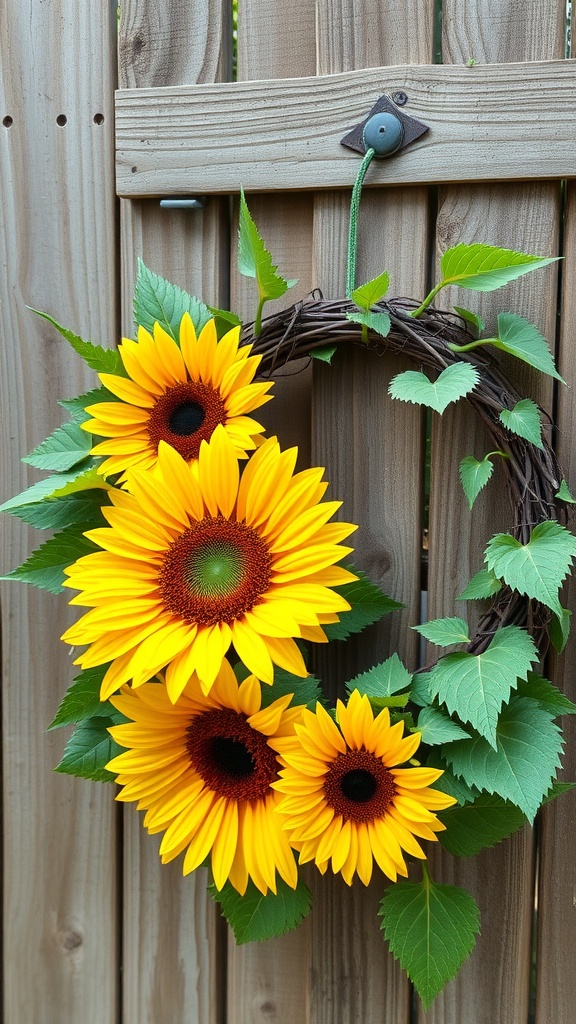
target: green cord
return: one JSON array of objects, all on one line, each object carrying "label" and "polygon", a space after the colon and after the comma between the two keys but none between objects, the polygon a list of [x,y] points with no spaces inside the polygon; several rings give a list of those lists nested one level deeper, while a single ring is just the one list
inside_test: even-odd
[{"label": "green cord", "polygon": [[352,193],[350,212],[346,285],[346,294],[349,299],[355,287],[357,247],[357,221],[362,187],[366,173],[375,153],[374,148],[368,148],[357,174]]}]

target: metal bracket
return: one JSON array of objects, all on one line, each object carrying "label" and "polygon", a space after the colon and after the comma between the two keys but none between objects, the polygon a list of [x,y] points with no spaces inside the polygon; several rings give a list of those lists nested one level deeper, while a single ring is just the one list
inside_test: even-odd
[{"label": "metal bracket", "polygon": [[[384,148],[380,154],[376,149],[376,155],[390,155],[401,150],[421,136],[429,130],[428,126],[407,114],[386,95],[384,93],[377,101],[369,113],[362,122],[353,128],[341,141],[342,145],[364,155],[368,147],[364,138],[364,132],[369,121],[377,115],[385,114],[400,123],[398,142],[391,148]],[[398,98],[402,97],[402,104],[407,101],[406,93],[398,94]],[[377,131],[387,130],[384,122]]]},{"label": "metal bracket", "polygon": [[165,198],[160,200],[160,207],[164,209],[203,209],[205,205],[205,201],[204,197],[174,197],[172,198]]}]

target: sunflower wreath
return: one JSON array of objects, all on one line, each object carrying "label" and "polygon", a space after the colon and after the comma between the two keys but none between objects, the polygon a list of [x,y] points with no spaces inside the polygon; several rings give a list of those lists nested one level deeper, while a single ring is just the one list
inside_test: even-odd
[{"label": "sunflower wreath", "polygon": [[[81,667],[49,727],[75,726],[56,771],[119,784],[117,800],[136,803],[149,833],[161,833],[162,862],[182,856],[184,874],[206,866],[210,891],[240,942],[267,939],[295,927],[310,910],[311,896],[299,868],[307,863],[367,886],[375,873],[382,880],[381,930],[427,1007],[472,950],[479,923],[476,903],[466,890],[433,882],[426,865],[426,844],[438,841],[453,855],[471,856],[533,820],[540,806],[571,786],[556,780],[563,738],[555,719],[576,709],[537,669],[549,640],[562,651],[569,632],[569,616],[558,595],[576,554],[576,539],[560,521],[574,501],[541,429],[544,412],[513,389],[486,349],[500,349],[561,381],[546,343],[534,326],[515,314],[500,313],[496,337],[485,337],[479,316],[462,308],[442,312],[431,303],[445,283],[486,292],[552,261],[487,245],[458,245],[443,255],[441,280],[421,304],[397,298],[386,301],[387,273],[357,288],[349,275],[348,299],[329,303],[317,295],[263,321],[263,305],[290,287],[273,265],[241,195],[238,269],[258,282],[258,307],[254,324],[242,328],[234,314],[209,308],[140,264],[134,303],[137,338],[112,351],[84,341],[43,313],[100,378],[100,387],[62,404],[71,418],[23,460],[51,474],[1,507],[25,522],[55,533],[19,567],[4,577],[67,593],[85,612],[61,639],[81,651],[74,662]],[[278,368],[308,355],[328,361],[342,344],[407,355],[423,369],[399,373],[390,384],[391,399],[419,403],[441,414],[449,404],[465,398],[493,436],[494,449],[482,461],[466,456],[459,470],[470,507],[491,476],[494,458],[502,459],[514,514],[512,529],[489,540],[483,566],[460,597],[491,600],[474,636],[459,616],[414,626],[433,646],[452,649],[414,674],[394,655],[347,683],[347,695],[330,708],[308,666],[311,646],[346,638],[400,607],[348,562],[353,525],[334,518],[341,503],[322,500],[327,486],[322,468],[295,469],[297,451],[268,436],[254,414],[272,398],[272,377]]]}]

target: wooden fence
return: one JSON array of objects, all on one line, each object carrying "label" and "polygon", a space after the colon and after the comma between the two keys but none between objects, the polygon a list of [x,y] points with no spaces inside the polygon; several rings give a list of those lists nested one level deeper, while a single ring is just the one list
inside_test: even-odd
[{"label": "wooden fence", "polygon": [[[62,750],[63,734],[44,732],[73,674],[60,634],[72,617],[64,601],[9,583],[2,601],[3,707],[4,1024],[529,1024],[570,1024],[576,1004],[576,869],[573,794],[546,809],[537,825],[468,863],[434,850],[433,877],[469,887],[481,904],[482,932],[474,955],[426,1014],[382,943],[375,915],[380,890],[377,882],[364,892],[311,878],[317,896],[312,916],[297,932],[264,945],[235,946],[205,892],[203,873],[182,880],[178,863],[161,868],[155,840],[145,835],[133,807],[119,811],[112,788],[51,774]],[[114,88],[142,90],[143,111],[154,90],[227,81],[231,76],[232,29],[230,0],[122,0],[118,32],[116,4],[47,0],[0,3],[1,350],[2,501],[28,484],[28,474],[18,460],[59,423],[58,399],[78,393],[92,383],[48,326],[25,307],[42,308],[84,336],[107,345],[129,332],[136,259],[210,302],[252,315],[251,289],[235,275],[233,216],[228,196],[214,196],[197,212],[160,210],[157,196],[180,187],[195,195],[202,172],[175,142],[167,160],[183,164],[174,178],[165,172],[148,136],[130,121],[139,97],[123,91],[118,96],[119,191],[130,198],[116,199],[114,168]],[[441,38],[435,0],[239,0],[237,72],[244,108],[229,90],[220,108],[236,142],[250,108],[248,81],[335,75],[365,68],[394,68],[366,78],[370,104],[382,93],[405,87],[413,116],[450,122],[455,155],[446,161],[414,150],[398,180],[377,169],[361,206],[359,280],[389,268],[395,294],[423,297],[434,255],[457,241],[485,241],[545,255],[563,252],[564,263],[508,286],[504,303],[534,321],[556,348],[561,372],[571,386],[556,397],[527,370],[513,370],[519,388],[539,400],[554,416],[558,449],[568,480],[576,486],[576,313],[576,191],[558,180],[571,172],[558,148],[557,113],[574,81],[568,82],[566,0],[444,0]],[[328,672],[349,676],[396,649],[415,666],[418,640],[408,627],[420,618],[425,439],[420,411],[385,400],[388,380],[404,363],[348,355],[282,381],[268,419],[285,444],[299,443],[302,463],[326,464],[333,495],[344,499],[344,517],[360,523],[356,561],[406,607],[346,650]],[[463,454],[486,452],[481,426],[461,406],[433,424],[429,521],[429,616],[454,614],[454,598],[479,566],[486,538],[510,522],[505,509],[493,516],[481,499],[471,518],[464,510],[456,466]],[[301,282],[288,302],[319,286],[327,298],[343,294],[349,188],[357,165],[352,161],[348,179],[316,192],[294,167],[296,192],[278,191],[273,170],[249,206],[282,271]],[[466,148],[455,145],[474,112],[474,89],[499,80],[503,119],[510,127],[515,171],[503,170],[488,127]],[[22,525],[3,517],[2,572],[19,563],[35,542]],[[574,639],[554,671],[555,683],[576,696]],[[125,161],[141,135],[140,158],[158,169],[147,179]],[[270,86],[272,126],[281,141],[283,107]],[[576,737],[570,727],[566,777],[576,777]],[[488,323],[502,298],[480,295],[478,306]],[[222,155],[207,138],[205,163],[217,172]],[[416,65],[437,63],[440,49],[444,67],[429,70],[426,89]],[[500,131],[497,104],[491,131]]]}]

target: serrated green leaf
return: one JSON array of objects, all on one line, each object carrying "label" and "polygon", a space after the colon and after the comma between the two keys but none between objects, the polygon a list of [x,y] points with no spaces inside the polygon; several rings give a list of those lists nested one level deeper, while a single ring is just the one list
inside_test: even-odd
[{"label": "serrated green leaf", "polygon": [[491,570],[483,569],[474,575],[462,593],[456,600],[474,600],[488,598],[499,592],[502,588],[502,583],[497,578]]},{"label": "serrated green leaf", "polygon": [[461,482],[471,510],[478,495],[482,489],[487,483],[491,476],[493,471],[493,466],[489,454],[480,461],[476,460],[473,456],[466,456],[460,461],[459,471]]},{"label": "serrated green leaf", "polygon": [[235,327],[242,326],[242,321],[235,313],[210,306],[207,307],[210,313],[214,318],[218,340]]},{"label": "serrated green leaf", "polygon": [[32,311],[53,325],[60,334],[67,340],[74,350],[85,362],[89,367],[99,373],[101,372],[110,373],[125,377],[127,375],[118,351],[114,348],[106,349],[89,341],[85,341],[71,331],[63,327],[49,315],[41,311],[33,309]]},{"label": "serrated green leaf", "polygon": [[551,376],[565,383],[555,367],[552,355],[545,339],[533,324],[521,317],[511,313],[500,313],[497,318],[498,332],[498,338],[490,340],[493,346],[521,360],[534,367],[543,373]]},{"label": "serrated green leaf", "polygon": [[440,709],[429,706],[421,709],[416,725],[416,730],[422,734],[422,742],[430,746],[440,745],[453,742],[457,740],[469,738],[469,734]]},{"label": "serrated green leaf", "polygon": [[434,382],[430,381],[423,372],[407,370],[397,375],[391,380],[388,390],[392,398],[416,404],[422,404],[442,414],[447,406],[470,393],[478,382],[479,376],[478,372],[470,363],[462,362],[452,364],[445,368]]},{"label": "serrated green leaf", "polygon": [[275,666],[274,673],[274,681],[272,686],[262,685],[262,693],[261,708],[267,707],[276,700],[289,693],[293,693],[293,698],[290,706],[305,705],[313,710],[317,702],[324,700],[319,680],[311,675],[304,678],[295,676],[284,669]]},{"label": "serrated green leaf", "polygon": [[483,319],[478,314],[459,306],[453,306],[455,312],[474,328],[478,336],[484,329],[485,325]]},{"label": "serrated green leaf", "polygon": [[291,287],[296,284],[295,280],[290,281],[285,279],[277,273],[277,267],[272,264],[272,258],[259,234],[258,230],[251,216],[242,189],[240,199],[239,231],[238,240],[238,269],[241,275],[256,279],[260,301],[266,301],[279,298]]},{"label": "serrated green leaf", "polygon": [[554,717],[569,714],[576,714],[576,705],[564,694],[553,685],[550,681],[536,673],[530,672],[526,681],[519,681],[517,692],[518,696],[527,697],[537,701],[540,707]]},{"label": "serrated green leaf", "polygon": [[477,243],[470,245],[461,243],[445,251],[441,261],[442,285],[450,284],[481,292],[495,290],[527,273],[555,262],[557,257],[543,258],[518,252],[513,250]]},{"label": "serrated green leaf", "polygon": [[71,469],[87,457],[92,446],[92,439],[90,434],[85,431],[76,423],[72,422],[60,426],[28,455],[23,457],[22,461],[44,471],[55,472],[64,472]]},{"label": "serrated green leaf", "polygon": [[139,258],[137,279],[135,285],[133,310],[135,325],[143,327],[152,334],[155,321],[178,343],[181,319],[185,312],[189,313],[197,334],[212,317],[210,310],[202,301],[190,295],[182,289],[154,273]]},{"label": "serrated green leaf", "polygon": [[37,529],[64,529],[71,526],[81,526],[83,531],[93,528],[106,525],[106,521],[101,511],[102,505],[109,505],[108,492],[100,489],[80,492],[63,498],[47,499],[43,501],[14,508],[10,510],[11,514]]},{"label": "serrated green leaf", "polygon": [[438,748],[433,748],[430,753],[426,761],[426,767],[440,768],[444,772],[434,783],[434,788],[448,795],[452,796],[462,805],[476,800],[480,793],[475,787],[470,786],[461,779],[455,776],[446,762],[441,756]]},{"label": "serrated green leaf", "polygon": [[576,504],[576,499],[572,495],[565,479],[563,479],[559,489],[554,496],[560,499],[571,504]]},{"label": "serrated green leaf", "polygon": [[98,550],[96,546],[79,532],[78,527],[71,527],[56,534],[34,551],[24,563],[0,579],[9,580],[18,580],[55,593],[60,593],[65,576],[63,570],[83,555]]},{"label": "serrated green leaf", "polygon": [[311,350],[309,354],[311,357],[330,364],[333,357],[337,349],[337,345],[329,345]]},{"label": "serrated green leaf", "polygon": [[433,699],[429,689],[430,676],[430,672],[418,672],[413,677],[410,695],[411,702],[419,706],[427,706],[431,704]]},{"label": "serrated green leaf", "polygon": [[110,706],[113,712],[107,716],[87,719],[79,724],[70,737],[66,745],[62,759],[54,771],[102,782],[112,782],[117,777],[106,769],[107,762],[124,751],[114,740],[108,732],[108,727],[127,720]]},{"label": "serrated green leaf", "polygon": [[98,403],[107,402],[120,402],[120,399],[106,388],[103,386],[94,389],[80,396],[70,399],[60,400],[58,404],[62,406],[68,413],[73,421],[77,423],[82,423],[89,419],[91,414],[86,412],[87,407]]},{"label": "serrated green leaf", "polygon": [[111,489],[109,485],[96,473],[95,468],[102,460],[95,458],[89,458],[70,471],[52,476],[36,482],[24,491],[13,497],[0,506],[0,511],[14,514],[25,506],[42,501],[49,498],[60,497],[78,490],[86,490],[96,488]]},{"label": "serrated green leaf", "polygon": [[485,554],[486,564],[495,574],[517,592],[539,601],[551,609],[557,616],[562,617],[562,609],[558,597],[558,592],[576,556],[576,537],[555,521],[547,521],[537,525],[532,531],[529,542],[525,545],[509,534],[498,534],[489,541]]},{"label": "serrated green leaf", "polygon": [[473,897],[463,889],[447,885],[436,885],[426,874],[420,884],[402,880],[389,887],[380,905],[381,926],[393,954],[398,960],[415,987],[426,1010],[446,983],[455,976],[475,945],[475,936],[479,931],[479,911]]},{"label": "serrated green leaf", "polygon": [[387,337],[390,330],[390,318],[388,314],[383,312],[350,312],[346,313],[347,319],[371,329],[383,337]]},{"label": "serrated green leaf", "polygon": [[473,801],[438,813],[439,818],[446,826],[446,831],[437,834],[442,845],[451,855],[464,857],[475,856],[481,849],[490,848],[516,831],[526,823],[526,817],[520,809],[513,804],[494,794],[482,794]]},{"label": "serrated green leaf", "polygon": [[576,787],[576,782],[561,782],[557,780],[554,780],[550,789],[542,801],[543,806],[551,802],[567,792],[574,790]]},{"label": "serrated green leaf", "polygon": [[412,677],[395,652],[391,657],[367,671],[360,674],[345,684],[349,693],[356,689],[362,695],[366,694],[370,698],[385,698],[402,691],[406,691],[410,688]]},{"label": "serrated green leaf", "polygon": [[383,273],[372,279],[366,283],[354,289],[351,293],[350,298],[360,309],[368,312],[378,302],[384,297],[389,287],[389,276],[387,272]]},{"label": "serrated green leaf", "polygon": [[521,808],[531,823],[561,763],[559,757],[562,749],[562,735],[552,716],[528,698],[514,696],[502,710],[496,732],[496,743],[494,749],[481,735],[469,741],[459,741],[443,748],[443,755],[455,773],[466,782],[490,793],[496,793]]},{"label": "serrated green leaf", "polygon": [[451,653],[440,659],[430,672],[430,692],[447,707],[450,714],[457,714],[461,721],[470,723],[492,746],[496,746],[496,728],[501,707],[509,698],[512,688],[516,687],[518,678],[526,679],[532,664],[538,660],[538,652],[532,639],[526,631],[516,626],[507,626],[496,632],[488,648],[481,654],[472,654],[465,652]]},{"label": "serrated green leaf", "polygon": [[109,701],[100,701],[100,691],[103,678],[109,666],[108,662],[107,664],[83,670],[74,680],[61,702],[55,717],[47,729],[51,730],[70,724],[75,724],[95,717],[99,718],[104,717],[109,719],[117,714]]},{"label": "serrated green leaf", "polygon": [[518,401],[512,410],[503,409],[499,417],[504,426],[511,432],[527,440],[539,448],[543,448],[541,432],[541,423],[539,411],[537,405],[529,398]]},{"label": "serrated green leaf", "polygon": [[345,640],[352,634],[358,633],[368,626],[376,622],[386,614],[403,607],[401,603],[390,598],[376,585],[371,582],[360,570],[350,567],[351,571],[358,575],[358,580],[333,589],[342,595],[351,605],[350,611],[339,613],[339,622],[327,624],[323,626],[324,631],[329,640]]},{"label": "serrated green leaf", "polygon": [[470,643],[469,629],[468,625],[462,618],[454,617],[450,617],[430,621],[421,625],[411,627],[428,640],[436,645],[444,647],[455,644]]},{"label": "serrated green leaf", "polygon": [[306,884],[299,879],[296,889],[291,889],[282,878],[277,877],[277,895],[270,891],[264,897],[251,880],[245,893],[242,897],[228,881],[219,892],[214,884],[209,885],[209,892],[212,898],[220,904],[222,913],[233,931],[237,945],[249,942],[261,941],[280,936],[293,929],[307,916],[311,908],[312,896]]},{"label": "serrated green leaf", "polygon": [[570,633],[570,626],[572,614],[571,610],[561,607],[561,615],[554,614],[550,623],[549,630],[551,643],[556,651],[560,653],[565,649]]}]

